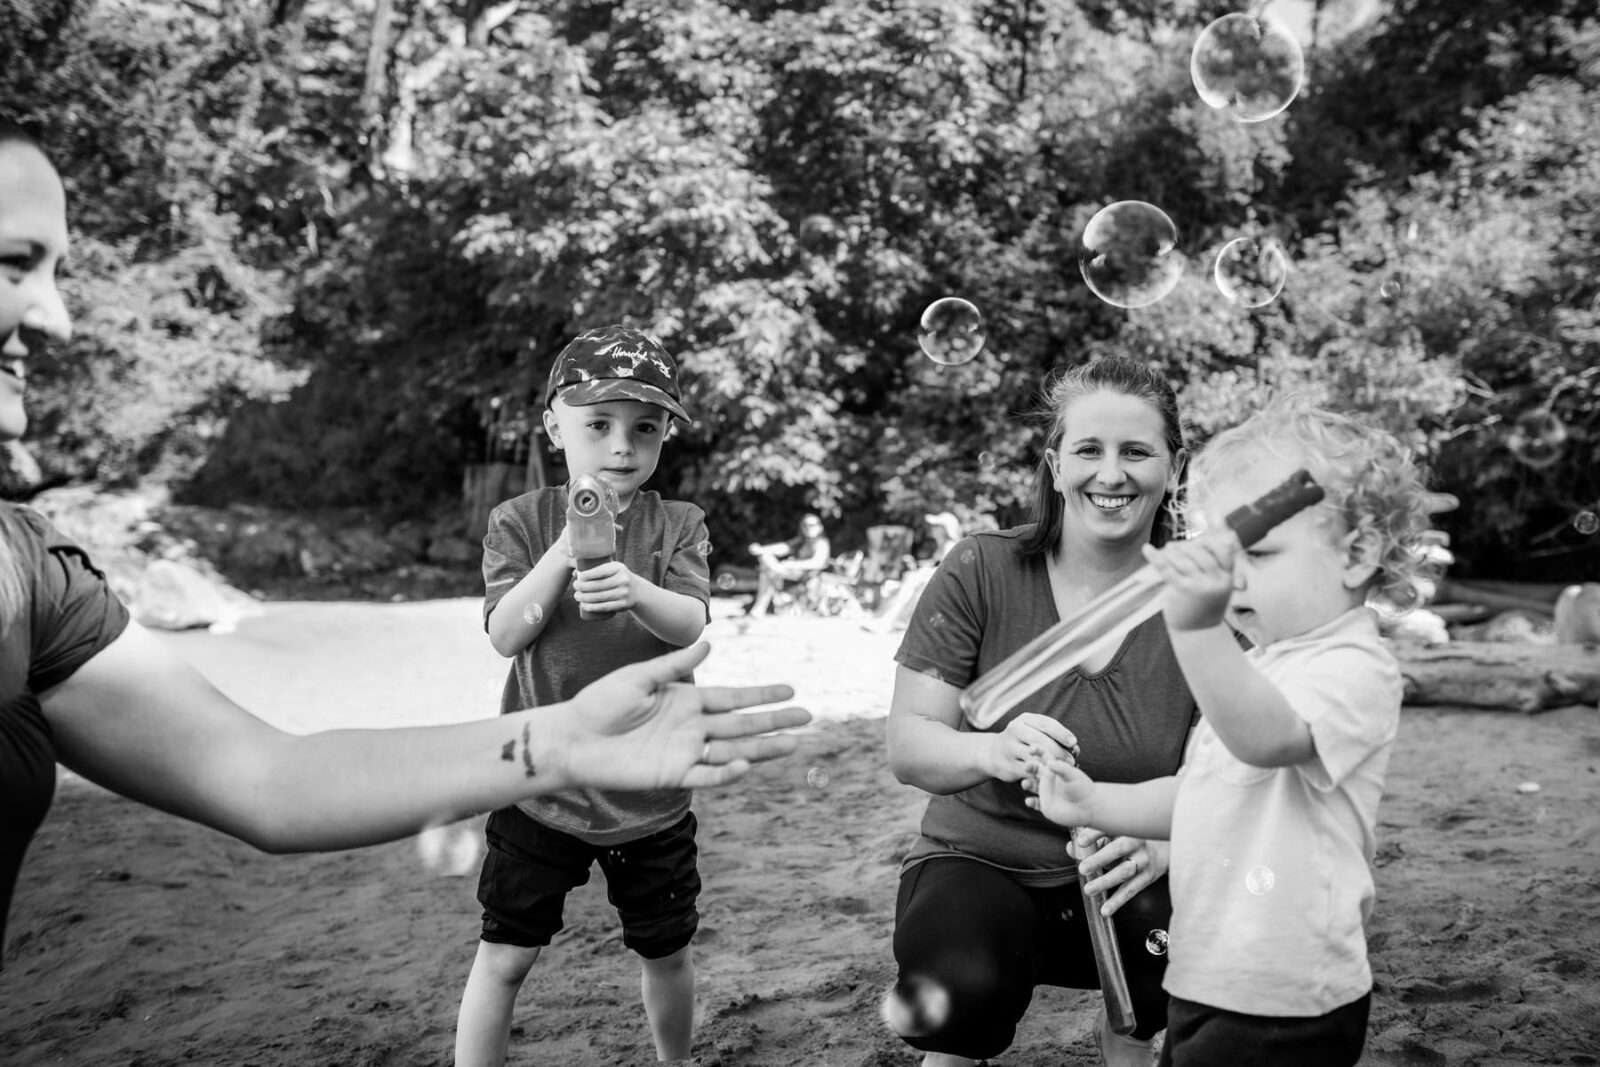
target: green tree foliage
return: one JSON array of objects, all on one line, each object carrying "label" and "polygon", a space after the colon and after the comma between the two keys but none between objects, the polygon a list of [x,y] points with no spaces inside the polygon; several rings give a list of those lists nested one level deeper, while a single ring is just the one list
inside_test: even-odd
[{"label": "green tree foliage", "polygon": [[[85,328],[44,390],[43,453],[58,469],[112,475],[188,472],[191,497],[304,506],[360,505],[413,514],[451,508],[489,396],[536,411],[552,356],[578,330],[619,319],[655,331],[682,360],[694,428],[669,445],[656,486],[705,504],[719,545],[784,534],[802,508],[822,510],[846,544],[872,521],[909,521],[934,508],[1007,523],[1023,518],[1041,436],[1030,417],[1048,373],[1099,354],[1157,363],[1179,384],[1196,444],[1277,390],[1297,389],[1376,416],[1412,441],[1464,507],[1447,520],[1468,571],[1503,553],[1546,561],[1555,577],[1595,565],[1569,518],[1600,503],[1596,474],[1596,29],[1576,0],[1477,5],[1465,16],[1436,0],[1393,0],[1370,25],[1310,54],[1307,90],[1280,119],[1236,125],[1197,100],[1187,70],[1195,33],[1227,5],[1006,0],[727,4],[726,0],[484,3],[396,0],[383,79],[366,78],[373,7],[332,2],[145,5],[5,0],[22,17],[0,32],[27,60],[0,64],[0,101],[61,130],[84,256],[73,285]],[[1185,275],[1166,300],[1132,312],[1100,302],[1077,275],[1078,241],[1095,210],[1122,198],[1158,203],[1177,222]],[[1230,304],[1210,281],[1216,253],[1239,235],[1279,241],[1292,267],[1282,296],[1254,311]],[[916,320],[930,301],[955,293],[984,309],[989,345],[970,365],[941,367],[917,351]],[[1536,419],[1562,436],[1542,454],[1524,445]]]}]

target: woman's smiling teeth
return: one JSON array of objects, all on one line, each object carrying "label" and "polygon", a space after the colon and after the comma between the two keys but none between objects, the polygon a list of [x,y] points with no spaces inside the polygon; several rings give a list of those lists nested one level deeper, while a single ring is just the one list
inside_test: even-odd
[{"label": "woman's smiling teeth", "polygon": [[1129,496],[1113,496],[1090,493],[1089,498],[1098,509],[1109,511],[1118,510],[1125,507],[1132,501],[1133,497]]}]

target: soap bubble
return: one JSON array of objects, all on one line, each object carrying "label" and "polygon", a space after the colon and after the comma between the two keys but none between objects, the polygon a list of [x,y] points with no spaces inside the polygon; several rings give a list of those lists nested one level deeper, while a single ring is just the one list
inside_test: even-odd
[{"label": "soap bubble", "polygon": [[1108,303],[1121,308],[1141,308],[1161,300],[1175,288],[1183,271],[1182,256],[1176,253],[1177,231],[1171,219],[1157,207],[1142,201],[1118,201],[1096,212],[1085,229],[1079,256],[1080,270],[1091,291]]},{"label": "soap bubble", "polygon": [[1259,308],[1272,302],[1282,292],[1288,272],[1287,260],[1277,242],[1267,239],[1241,237],[1228,242],[1217,256],[1213,274],[1216,287],[1230,301],[1248,308]]},{"label": "soap bubble", "polygon": [[807,783],[814,788],[821,789],[826,787],[829,783],[830,778],[828,773],[823,767],[813,767],[808,770],[806,777]]},{"label": "soap bubble", "polygon": [[1302,87],[1305,66],[1302,49],[1291,31],[1276,18],[1262,14],[1233,13],[1216,19],[1201,32],[1193,48],[1190,65],[1192,81],[1204,102],[1239,122],[1259,122],[1283,112]]},{"label": "soap bubble", "polygon": [[978,467],[981,472],[990,472],[996,469],[997,465],[997,461],[994,453],[987,451],[982,451],[978,457]]},{"label": "soap bubble", "polygon": [[1153,929],[1147,936],[1145,943],[1146,950],[1152,955],[1161,956],[1167,954],[1169,939],[1169,935],[1165,929]]},{"label": "soap bubble", "polygon": [[419,858],[425,869],[431,873],[454,877],[466,876],[478,870],[483,854],[484,847],[482,834],[473,823],[467,822],[442,824],[426,827],[415,839]]},{"label": "soap bubble", "polygon": [[1247,890],[1254,895],[1261,896],[1271,891],[1275,884],[1275,875],[1269,867],[1259,865],[1254,867],[1247,873],[1245,881]]},{"label": "soap bubble", "polygon": [[845,235],[843,230],[832,218],[822,214],[814,214],[804,218],[799,225],[798,236],[801,249],[808,254],[836,259],[843,252],[845,244]]},{"label": "soap bubble", "polygon": [[926,308],[921,317],[918,336],[920,347],[934,362],[947,366],[964,364],[977,356],[986,343],[987,333],[983,317],[975,305],[960,297],[946,297],[935,301]]},{"label": "soap bubble", "polygon": [[1581,535],[1588,536],[1600,531],[1600,516],[1592,511],[1582,511],[1573,517],[1573,527]]},{"label": "soap bubble", "polygon": [[543,608],[539,603],[530,601],[523,610],[522,615],[522,619],[526,624],[535,626],[540,624],[543,620]]},{"label": "soap bubble", "polygon": [[1507,437],[1507,447],[1515,458],[1531,469],[1545,469],[1559,460],[1568,436],[1568,431],[1564,423],[1549,411],[1533,411],[1519,416]]},{"label": "soap bubble", "polygon": [[1390,301],[1395,300],[1403,295],[1406,287],[1401,276],[1397,274],[1388,277],[1379,285],[1379,294],[1382,299]]},{"label": "soap bubble", "polygon": [[943,1027],[949,1016],[950,1009],[948,992],[939,984],[928,979],[912,977],[896,982],[891,982],[885,993],[880,1010],[883,1021],[893,1032],[902,1037],[917,1037],[929,1034]]}]

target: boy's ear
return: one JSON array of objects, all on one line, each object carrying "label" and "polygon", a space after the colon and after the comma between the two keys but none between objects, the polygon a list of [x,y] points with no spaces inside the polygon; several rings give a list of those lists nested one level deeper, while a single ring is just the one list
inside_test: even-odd
[{"label": "boy's ear", "polygon": [[1381,547],[1375,531],[1356,529],[1348,532],[1341,539],[1340,544],[1345,556],[1344,579],[1345,588],[1353,590],[1363,588],[1375,578],[1381,568]]},{"label": "boy's ear", "polygon": [[553,447],[558,448],[563,448],[559,425],[550,409],[546,408],[542,414],[544,427]]}]

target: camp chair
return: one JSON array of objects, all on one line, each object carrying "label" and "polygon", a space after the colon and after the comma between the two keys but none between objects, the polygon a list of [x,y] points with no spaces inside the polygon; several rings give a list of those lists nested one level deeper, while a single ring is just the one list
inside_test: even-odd
[{"label": "camp chair", "polygon": [[877,525],[867,529],[867,547],[857,582],[860,600],[869,610],[875,609],[882,597],[885,583],[898,580],[913,563],[912,550],[916,533],[910,527],[901,525]]}]

